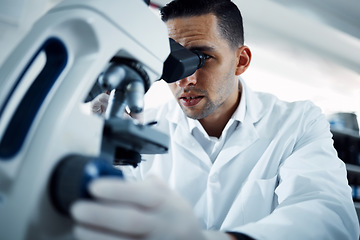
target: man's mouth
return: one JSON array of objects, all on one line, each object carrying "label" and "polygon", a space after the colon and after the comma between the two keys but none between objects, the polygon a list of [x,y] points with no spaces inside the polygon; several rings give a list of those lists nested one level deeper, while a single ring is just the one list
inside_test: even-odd
[{"label": "man's mouth", "polygon": [[180,97],[180,102],[186,107],[192,107],[198,104],[204,97],[202,96],[182,96],[184,97]]}]

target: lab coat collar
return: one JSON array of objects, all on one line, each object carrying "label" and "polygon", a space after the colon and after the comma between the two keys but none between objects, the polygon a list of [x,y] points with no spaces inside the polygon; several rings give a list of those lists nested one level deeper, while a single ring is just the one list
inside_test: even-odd
[{"label": "lab coat collar", "polygon": [[259,121],[264,114],[263,105],[258,97],[245,83],[243,79],[239,77],[239,79],[242,85],[242,92],[241,101],[239,105],[239,112],[243,112],[242,120],[236,131],[239,133],[235,134],[232,134],[227,142],[223,150],[219,154],[218,159],[225,159],[225,161],[214,161],[218,166],[222,166],[226,164],[238,154],[247,148],[258,140],[259,136],[254,124]]},{"label": "lab coat collar", "polygon": [[[246,105],[246,99],[242,93],[241,96],[241,100],[239,105],[236,109],[231,118],[227,124],[224,130],[225,132],[227,128],[231,126],[233,122],[243,122],[244,120]],[[199,128],[205,135],[205,131],[202,127],[198,120],[187,118],[187,122],[189,127],[190,132],[192,132],[195,128]],[[241,92],[241,89],[239,85],[239,92]],[[230,124],[228,123],[231,122]]]},{"label": "lab coat collar", "polygon": [[[239,127],[243,129],[240,135],[236,134],[230,137],[227,150],[220,154],[221,155],[226,154],[228,160],[232,159],[242,149],[244,149],[253,143],[258,139],[258,135],[254,126],[254,123],[258,122],[264,114],[263,105],[257,95],[247,87],[243,79],[240,78],[242,86],[242,99],[237,111],[236,118],[240,118],[242,120]],[[168,112],[166,117],[168,121],[175,125],[175,132],[173,136],[175,141],[187,149],[191,149],[195,155],[200,156],[208,166],[211,166],[211,160],[205,160],[208,156],[196,140],[192,136],[190,133],[190,128],[186,116],[176,101],[174,99],[170,104],[171,111]],[[218,162],[217,164],[226,164],[226,162]],[[238,151],[232,151],[235,147]],[[179,125],[179,122],[184,123]],[[242,114],[242,116],[238,115]]]},{"label": "lab coat collar", "polygon": [[242,99],[246,99],[245,102],[245,119],[251,123],[255,123],[259,121],[265,113],[265,110],[263,104],[260,100],[257,94],[250,89],[246,84],[244,80],[240,77],[239,76],[240,82],[241,82],[243,91],[242,92]]},{"label": "lab coat collar", "polygon": [[187,118],[186,116],[183,112],[181,108],[178,103],[177,103],[175,99],[171,99],[169,105],[169,110],[167,114],[166,115],[166,119],[171,123],[177,124],[180,122],[187,122],[186,118]]}]

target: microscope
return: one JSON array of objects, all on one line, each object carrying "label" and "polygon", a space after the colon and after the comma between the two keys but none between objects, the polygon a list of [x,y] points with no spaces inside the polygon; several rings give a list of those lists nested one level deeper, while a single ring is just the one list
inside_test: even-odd
[{"label": "microscope", "polygon": [[[191,75],[204,64],[205,59],[203,53],[189,51],[168,37],[166,26],[149,8],[144,0],[65,0],[53,8],[35,23],[33,27],[0,68],[0,239],[20,240],[25,239],[73,239],[71,231],[74,222],[69,216],[69,208],[74,201],[80,198],[91,198],[87,191],[87,185],[94,179],[104,176],[122,177],[122,172],[113,165],[131,165],[135,167],[141,163],[141,154],[161,154],[167,152],[169,139],[167,135],[157,130],[155,125],[138,122],[124,115],[125,109],[138,114],[143,110],[143,99],[146,92],[155,81],[162,79],[169,83]],[[110,92],[109,104],[105,117],[89,113],[84,104],[97,95],[105,91]]]}]

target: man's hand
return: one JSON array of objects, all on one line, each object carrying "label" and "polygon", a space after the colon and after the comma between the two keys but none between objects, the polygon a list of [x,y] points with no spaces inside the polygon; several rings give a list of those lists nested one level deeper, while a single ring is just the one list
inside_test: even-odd
[{"label": "man's hand", "polygon": [[92,195],[95,199],[92,201],[81,200],[76,202],[72,207],[71,213],[77,224],[74,230],[75,238],[84,240],[99,239],[104,240],[135,239],[158,240],[207,240],[211,239],[224,240],[230,240],[229,236],[224,233],[218,232],[206,232],[201,230],[189,204],[181,198],[157,178],[150,178],[142,182],[126,182],[120,179],[106,178],[100,178],[91,183],[89,189]]},{"label": "man's hand", "polygon": [[[95,97],[90,103],[91,112],[94,113],[101,115],[104,115],[108,106],[109,96],[110,95],[106,93],[102,93]],[[135,113],[124,112],[124,117],[130,117],[137,120],[138,122],[143,123],[143,112],[135,114]]]},{"label": "man's hand", "polygon": [[99,115],[105,114],[106,109],[107,109],[109,97],[109,95],[105,93],[101,93],[103,94],[100,94],[93,99],[90,104],[91,107],[91,111],[94,113],[101,114]]}]

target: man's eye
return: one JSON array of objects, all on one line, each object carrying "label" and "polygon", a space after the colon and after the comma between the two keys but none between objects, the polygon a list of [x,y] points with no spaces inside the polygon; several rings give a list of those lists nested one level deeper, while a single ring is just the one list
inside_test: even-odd
[{"label": "man's eye", "polygon": [[211,58],[211,56],[210,55],[204,54],[205,61],[206,60]]}]

